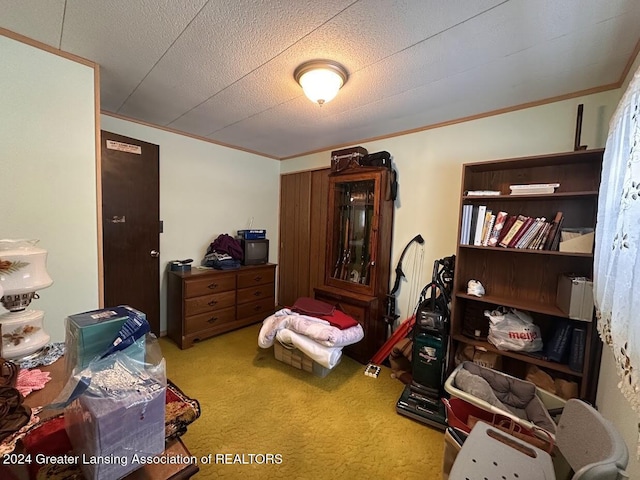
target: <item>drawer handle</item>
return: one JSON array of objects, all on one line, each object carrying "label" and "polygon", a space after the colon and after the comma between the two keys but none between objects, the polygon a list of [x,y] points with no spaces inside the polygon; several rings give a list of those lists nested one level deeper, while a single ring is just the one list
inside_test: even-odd
[{"label": "drawer handle", "polygon": [[219,301],[212,300],[209,302],[208,303],[209,306],[213,306],[217,304],[218,302]]},{"label": "drawer handle", "polygon": [[258,281],[262,280],[263,277],[259,275],[255,277],[254,276],[254,281],[258,282]]},{"label": "drawer handle", "polygon": [[262,296],[262,292],[260,291],[255,291],[253,295],[257,297],[260,296]]},{"label": "drawer handle", "polygon": [[261,311],[263,309],[261,305],[257,305],[254,307],[254,311]]},{"label": "drawer handle", "polygon": [[210,289],[214,289],[218,287],[218,284],[216,283],[211,283],[213,284],[209,284],[208,287]]},{"label": "drawer handle", "polygon": [[219,318],[217,317],[213,317],[207,320],[207,322],[211,324],[215,323]]}]

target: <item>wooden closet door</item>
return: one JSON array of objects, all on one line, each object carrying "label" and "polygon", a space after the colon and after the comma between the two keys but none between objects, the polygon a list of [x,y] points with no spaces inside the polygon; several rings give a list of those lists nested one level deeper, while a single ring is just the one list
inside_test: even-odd
[{"label": "wooden closet door", "polygon": [[324,169],[282,175],[280,197],[280,238],[278,278],[278,305],[289,306],[298,298],[303,296],[314,297],[314,287],[322,284],[324,280],[324,267],[326,244],[326,227],[328,192],[328,179],[329,169]]},{"label": "wooden closet door", "polygon": [[308,292],[305,294],[310,297],[314,297],[314,287],[324,284],[327,234],[328,198],[330,169],[312,171],[311,176],[311,185],[312,189],[311,202],[310,250],[311,258],[310,264]]}]

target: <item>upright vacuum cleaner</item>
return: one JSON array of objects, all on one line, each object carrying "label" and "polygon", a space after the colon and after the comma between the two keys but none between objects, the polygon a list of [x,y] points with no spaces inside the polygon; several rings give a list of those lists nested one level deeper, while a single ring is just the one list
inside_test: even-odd
[{"label": "upright vacuum cleaner", "polygon": [[416,319],[412,334],[412,383],[406,386],[396,406],[397,413],[442,430],[446,429],[446,413],[441,398],[444,394],[444,383],[448,365],[450,306],[455,260],[455,255],[434,261],[432,281],[423,288],[416,312]]}]

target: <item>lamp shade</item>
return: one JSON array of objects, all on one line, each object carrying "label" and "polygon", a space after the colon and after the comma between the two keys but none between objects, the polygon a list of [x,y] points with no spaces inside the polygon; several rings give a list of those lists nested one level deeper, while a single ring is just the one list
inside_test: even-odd
[{"label": "lamp shade", "polygon": [[325,60],[318,60],[301,64],[294,73],[294,77],[303,89],[306,96],[312,101],[321,105],[330,101],[336,96],[339,90],[347,80],[347,72],[341,65],[331,61]]},{"label": "lamp shade", "polygon": [[53,282],[46,269],[47,250],[34,246],[39,240],[11,240],[5,239],[0,241],[0,283],[4,296],[19,295],[36,291],[50,286]]}]

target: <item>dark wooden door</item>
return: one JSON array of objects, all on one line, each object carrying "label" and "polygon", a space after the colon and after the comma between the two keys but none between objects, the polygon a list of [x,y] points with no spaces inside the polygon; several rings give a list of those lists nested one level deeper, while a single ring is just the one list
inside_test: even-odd
[{"label": "dark wooden door", "polygon": [[101,177],[102,181],[103,247],[104,271],[104,288],[105,308],[124,304],[129,305],[145,313],[152,330],[158,336],[160,332],[159,242],[160,225],[159,212],[159,146],[112,133],[101,131],[102,157]]}]

